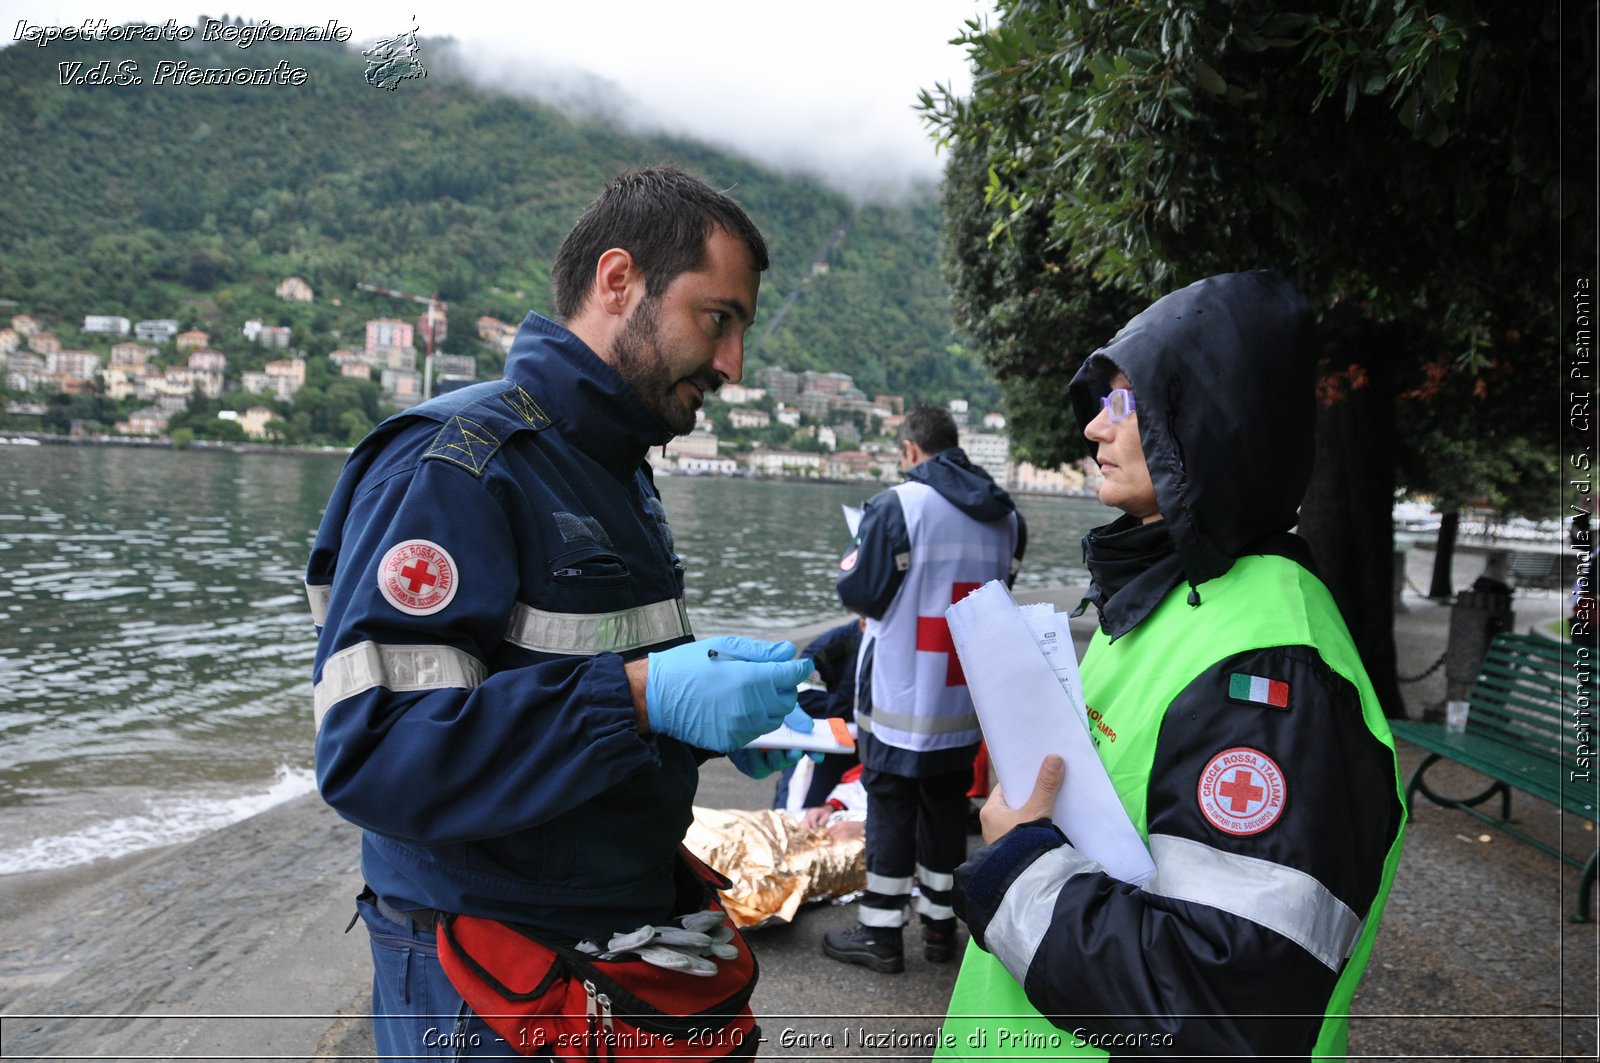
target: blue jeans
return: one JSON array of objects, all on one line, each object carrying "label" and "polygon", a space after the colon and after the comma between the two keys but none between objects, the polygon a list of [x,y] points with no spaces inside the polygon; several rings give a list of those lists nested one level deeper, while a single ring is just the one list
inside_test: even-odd
[{"label": "blue jeans", "polygon": [[434,933],[417,927],[409,918],[391,918],[364,898],[357,899],[357,909],[369,932],[374,969],[372,1007],[374,1040],[379,1059],[432,1059],[461,1060],[495,1058],[524,1058],[479,1017],[453,988],[439,962]]}]

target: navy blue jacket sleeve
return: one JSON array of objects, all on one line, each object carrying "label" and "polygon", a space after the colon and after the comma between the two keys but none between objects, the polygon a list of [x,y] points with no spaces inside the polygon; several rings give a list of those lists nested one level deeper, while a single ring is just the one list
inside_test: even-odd
[{"label": "navy blue jacket sleeve", "polygon": [[836,586],[842,604],[854,612],[873,619],[881,619],[887,611],[902,583],[909,563],[910,541],[903,511],[896,491],[889,490],[880,493],[866,504],[852,547],[842,560]]},{"label": "navy blue jacket sleeve", "polygon": [[[320,636],[315,673],[319,702],[328,697],[316,742],[318,783],[325,800],[346,818],[372,831],[421,844],[436,844],[505,835],[541,824],[658,762],[653,741],[639,734],[622,658],[612,653],[585,657],[529,654],[506,642],[520,581],[518,535],[492,486],[447,461],[420,461],[368,478],[352,493],[336,537],[337,558],[326,621]],[[393,546],[412,540],[435,544],[453,559],[458,588],[446,608],[421,616],[399,609],[380,592],[379,562]],[[366,688],[336,675],[328,660],[341,652],[383,660],[390,671],[383,683]]]}]

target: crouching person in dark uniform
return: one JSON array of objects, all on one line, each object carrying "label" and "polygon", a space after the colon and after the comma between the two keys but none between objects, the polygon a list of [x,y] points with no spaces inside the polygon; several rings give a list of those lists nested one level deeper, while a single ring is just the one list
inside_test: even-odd
[{"label": "crouching person in dark uniform", "polygon": [[700,762],[727,753],[747,775],[765,776],[788,758],[741,748],[796,709],[796,684],[812,670],[791,645],[730,637],[694,642],[684,605],[684,570],[645,459],[646,451],[690,430],[705,395],[742,375],[743,345],[768,257],[762,235],[735,201],[676,169],[659,169],[623,174],[586,211],[558,250],[552,274],[559,323],[530,312],[511,347],[504,380],[458,390],[384,422],[353,453],[328,505],[309,564],[307,590],[320,631],[314,667],[318,786],[326,802],[363,829],[362,866],[369,888],[357,907],[372,934],[376,1042],[381,1056],[508,1053],[440,970],[435,929],[461,915],[505,921],[571,944],[665,922],[681,912],[678,846],[690,824]]},{"label": "crouching person in dark uniform", "polygon": [[1124,1056],[1342,1058],[1350,1003],[1369,956],[1400,853],[1404,813],[1392,738],[1349,632],[1294,527],[1311,468],[1314,417],[1309,308],[1283,277],[1265,271],[1213,277],[1160,299],[1087,359],[1072,383],[1073,402],[1103,472],[1098,497],[1124,515],[1085,536],[1085,552],[1099,625],[1080,669],[1098,753],[1133,823],[1147,842],[1156,870],[1141,886],[1114,880],[1047,819],[1063,775],[1061,759],[1047,758],[1032,795],[992,795],[981,816],[986,844],[958,869],[954,905],[974,937],[951,1000],[941,1058]]}]

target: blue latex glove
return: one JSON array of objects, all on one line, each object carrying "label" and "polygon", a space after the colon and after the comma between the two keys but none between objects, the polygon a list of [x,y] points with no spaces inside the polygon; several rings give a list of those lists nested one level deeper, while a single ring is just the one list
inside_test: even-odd
[{"label": "blue latex glove", "polygon": [[[754,749],[744,748],[729,753],[729,759],[741,772],[753,779],[762,779],[799,761],[803,754],[798,750]],[[809,733],[815,728],[814,719],[797,707],[785,717],[782,723],[798,733]],[[810,754],[814,762],[821,762],[822,756],[819,752]]]},{"label": "blue latex glove", "polygon": [[797,705],[797,685],[813,672],[810,658],[796,658],[796,647],[790,642],[769,642],[736,636],[726,636],[697,641],[648,655],[646,706],[650,728],[700,748],[729,754],[761,735],[774,730]]}]

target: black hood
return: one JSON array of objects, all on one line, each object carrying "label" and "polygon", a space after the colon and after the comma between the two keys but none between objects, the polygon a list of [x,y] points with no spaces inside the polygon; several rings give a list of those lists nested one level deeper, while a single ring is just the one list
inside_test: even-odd
[{"label": "black hood", "polygon": [[940,452],[915,466],[906,474],[908,480],[926,484],[967,515],[979,521],[988,522],[1008,515],[1016,508],[1008,493],[995,482],[986,470],[971,463],[961,448],[955,447]]},{"label": "black hood", "polygon": [[1310,477],[1314,445],[1314,387],[1311,312],[1307,302],[1286,279],[1269,270],[1213,276],[1163,297],[1126,324],[1107,345],[1090,355],[1071,382],[1070,391],[1080,425],[1091,422],[1118,369],[1127,377],[1135,396],[1141,441],[1159,505],[1188,582],[1195,586],[1227,572],[1235,559],[1293,526]]}]

